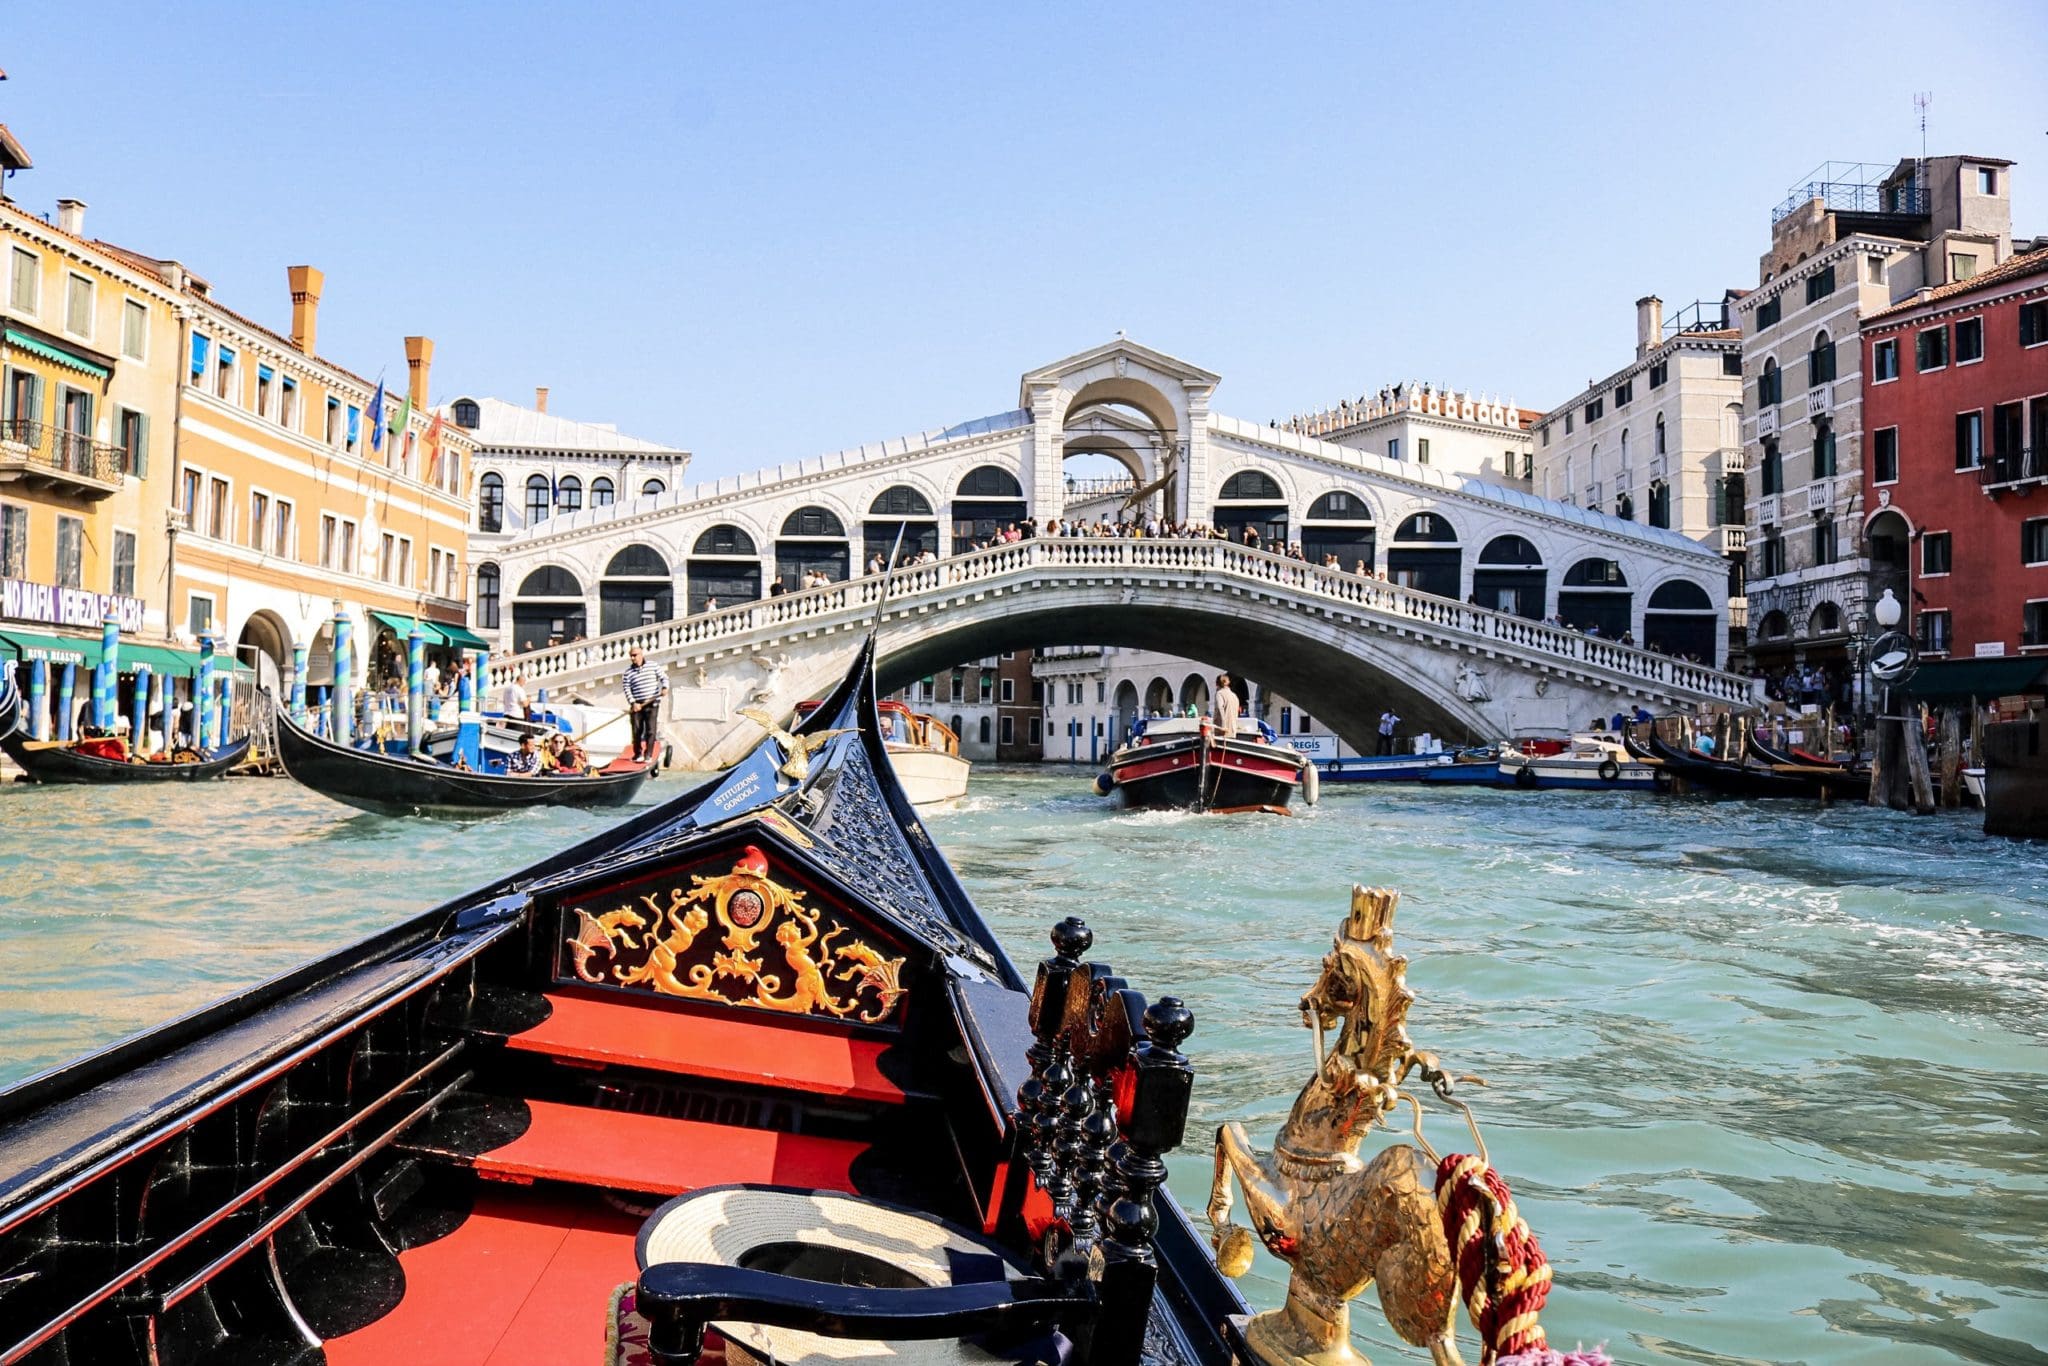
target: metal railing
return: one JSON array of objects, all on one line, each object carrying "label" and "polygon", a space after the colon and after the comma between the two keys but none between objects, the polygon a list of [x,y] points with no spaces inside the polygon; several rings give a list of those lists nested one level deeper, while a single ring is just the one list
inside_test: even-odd
[{"label": "metal railing", "polygon": [[1758,409],[1756,421],[1758,438],[1763,438],[1777,434],[1780,428],[1778,411],[1775,404],[1763,405]]},{"label": "metal railing", "polygon": [[1786,199],[1771,213],[1774,225],[1813,200],[1820,199],[1827,210],[1837,212],[1915,216],[1927,214],[1929,198],[1926,188],[1918,183],[1884,184],[1895,168],[1881,164],[1829,162],[1820,167],[1804,182],[1793,187]]},{"label": "metal railing", "polygon": [[1664,316],[1661,325],[1661,340],[1668,340],[1678,335],[1733,330],[1734,325],[1729,317],[1725,300],[1698,300]]},{"label": "metal railing", "polygon": [[492,661],[490,678],[498,686],[523,673],[535,686],[575,675],[622,673],[633,649],[659,659],[730,648],[746,637],[779,631],[811,629],[830,618],[867,619],[886,586],[889,605],[903,610],[920,606],[918,600],[1007,577],[1061,576],[1082,572],[1141,571],[1154,582],[1163,574],[1223,578],[1259,588],[1275,588],[1398,621],[1401,629],[1465,644],[1481,642],[1549,661],[1565,661],[1602,672],[1616,681],[1655,684],[1696,697],[1740,703],[1751,695],[1747,678],[1614,641],[1470,605],[1389,582],[1307,563],[1225,541],[1196,539],[1035,538],[950,558]]},{"label": "metal railing", "polygon": [[1075,500],[1129,493],[1136,488],[1135,481],[1127,477],[1096,477],[1092,478],[1070,478],[1065,480],[1066,499]]},{"label": "metal railing", "polygon": [[1989,453],[1979,466],[1980,484],[1988,491],[2048,480],[2048,449],[2038,445],[2022,447],[2016,450]]},{"label": "metal railing", "polygon": [[22,454],[0,449],[0,463],[22,464],[42,472],[69,474],[111,486],[119,486],[126,466],[126,454],[121,447],[93,441],[89,436],[64,430],[43,423],[12,419],[0,424],[0,447],[22,447]]}]

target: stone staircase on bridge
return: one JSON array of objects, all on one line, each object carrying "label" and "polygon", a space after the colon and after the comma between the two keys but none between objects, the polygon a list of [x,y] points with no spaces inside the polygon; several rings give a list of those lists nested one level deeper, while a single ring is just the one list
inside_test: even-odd
[{"label": "stone staircase on bridge", "polygon": [[672,679],[668,728],[690,762],[709,767],[732,761],[759,733],[732,710],[749,704],[781,715],[837,678],[853,641],[880,619],[883,659],[993,617],[1031,610],[1213,609],[1216,594],[1230,595],[1233,614],[1355,653],[1385,671],[1397,664],[1437,688],[1443,703],[1474,735],[1530,733],[1501,690],[1452,679],[1449,667],[1428,668],[1432,655],[1449,652],[1534,681],[1523,693],[1543,697],[1557,686],[1575,718],[1638,702],[1665,709],[1751,702],[1752,680],[1715,668],[1219,540],[1058,538],[1034,539],[491,661],[489,681],[494,688],[519,675],[556,697],[613,702],[632,649],[643,649]]}]

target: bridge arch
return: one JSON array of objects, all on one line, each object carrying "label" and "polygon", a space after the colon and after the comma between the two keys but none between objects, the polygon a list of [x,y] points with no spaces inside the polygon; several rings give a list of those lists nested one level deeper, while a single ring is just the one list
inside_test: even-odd
[{"label": "bridge arch", "polygon": [[1644,647],[1680,658],[1692,658],[1708,664],[1719,663],[1717,616],[1709,592],[1694,580],[1677,577],[1664,579],[1651,588],[1646,599],[1643,643]]},{"label": "bridge arch", "polygon": [[1101,456],[1116,462],[1137,487],[1148,483],[1157,476],[1158,453],[1165,435],[1149,415],[1113,404],[1091,404],[1069,410],[1062,430],[1062,463],[1081,456]]},{"label": "bridge arch", "polygon": [[805,573],[822,572],[833,582],[844,581],[851,576],[851,557],[845,522],[836,510],[821,503],[811,503],[794,509],[783,518],[775,545],[775,576],[785,591],[799,591]]},{"label": "bridge arch", "polygon": [[1458,528],[1441,510],[1411,513],[1399,523],[1387,553],[1387,576],[1390,581],[1438,596],[1455,599],[1459,597],[1463,576],[1463,555]]},{"label": "bridge arch", "polygon": [[1198,715],[1208,713],[1210,692],[1207,679],[1200,672],[1191,672],[1182,679],[1178,695],[1178,710],[1185,714],[1191,706]]},{"label": "bridge arch", "polygon": [[902,534],[900,556],[907,561],[926,551],[936,556],[941,553],[936,506],[938,502],[926,480],[900,477],[871,496],[863,526],[862,560],[864,565],[878,555],[886,558],[896,543],[899,530]]},{"label": "bridge arch", "polygon": [[1472,595],[1482,607],[1505,612],[1531,620],[1542,620],[1547,613],[1548,577],[1541,552],[1529,538],[1519,534],[1495,535],[1482,549],[1474,566]]},{"label": "bridge arch", "polygon": [[711,610],[714,603],[721,608],[762,598],[762,567],[754,535],[735,522],[727,521],[706,528],[695,538],[685,567],[689,615]]},{"label": "bridge arch", "polygon": [[1322,494],[1310,505],[1299,531],[1299,538],[1304,554],[1311,563],[1321,563],[1328,556],[1334,555],[1340,568],[1357,571],[1362,561],[1364,572],[1371,573],[1377,568],[1376,519],[1370,502],[1360,491],[1335,489]]},{"label": "bridge arch", "polygon": [[1030,518],[1021,481],[1013,471],[999,464],[985,463],[969,469],[955,485],[952,503],[951,545],[955,553],[975,543],[988,545],[993,537],[1011,526],[1022,527]]},{"label": "bridge arch", "polygon": [[1170,682],[1163,677],[1156,676],[1148,683],[1144,697],[1144,709],[1147,717],[1155,717],[1169,714],[1174,708],[1174,691]]},{"label": "bridge arch", "polygon": [[643,542],[634,542],[612,555],[599,585],[600,634],[607,634],[674,618],[674,583],[671,567],[663,552]]},{"label": "bridge arch", "polygon": [[1577,561],[1566,571],[1559,593],[1558,614],[1567,627],[1582,630],[1596,630],[1601,637],[1618,640],[1626,632],[1632,632],[1632,595],[1625,572],[1617,561],[1601,557],[1586,557]]},{"label": "bridge arch", "polygon": [[1210,523],[1236,541],[1247,541],[1247,527],[1257,538],[1257,544],[1264,548],[1284,550],[1288,544],[1291,498],[1287,488],[1272,470],[1258,466],[1247,466],[1232,473],[1220,483],[1212,505]]},{"label": "bridge arch", "polygon": [[511,605],[514,650],[521,653],[553,644],[566,643],[588,634],[587,602],[579,575],[561,564],[548,563],[529,571],[519,584]]},{"label": "bridge arch", "polygon": [[1117,721],[1116,733],[1111,739],[1110,748],[1114,749],[1124,743],[1130,734],[1139,712],[1140,699],[1136,685],[1128,678],[1118,685],[1113,697],[1113,705]]}]

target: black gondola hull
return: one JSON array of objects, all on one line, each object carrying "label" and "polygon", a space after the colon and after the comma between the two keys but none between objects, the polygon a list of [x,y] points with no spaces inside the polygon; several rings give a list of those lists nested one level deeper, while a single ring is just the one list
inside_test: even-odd
[{"label": "black gondola hull", "polygon": [[0,746],[32,782],[58,784],[114,784],[200,781],[220,777],[243,761],[251,744],[248,736],[215,751],[210,757],[192,763],[139,763],[105,759],[34,741],[20,731],[20,693],[10,680],[0,696]]}]

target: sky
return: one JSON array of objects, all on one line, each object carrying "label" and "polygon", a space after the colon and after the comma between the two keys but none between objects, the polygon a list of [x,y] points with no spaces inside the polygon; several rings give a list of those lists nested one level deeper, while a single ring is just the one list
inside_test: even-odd
[{"label": "sky", "polygon": [[228,306],[288,331],[287,265],[310,262],[326,272],[319,350],[361,374],[404,376],[403,335],[434,337],[433,400],[551,390],[550,411],[691,450],[705,479],[1009,410],[1024,372],[1125,333],[1221,375],[1214,411],[1263,422],[1413,378],[1550,408],[1633,355],[1635,298],[1654,291],[1672,308],[1755,282],[1772,208],[1821,161],[1893,162],[1921,147],[1913,93],[1930,90],[1928,151],[2011,157],[2016,234],[2048,234],[2048,3],[1672,5],[688,5],[538,4],[178,5],[111,1],[91,20],[0,27],[0,115],[35,161],[7,190],[38,213],[65,196],[88,201],[87,234],[189,265]]}]

